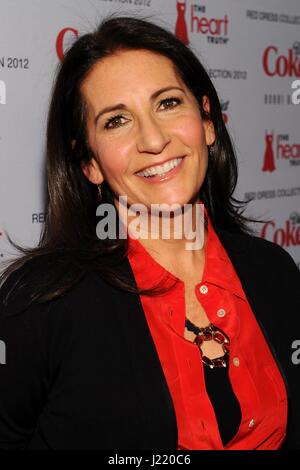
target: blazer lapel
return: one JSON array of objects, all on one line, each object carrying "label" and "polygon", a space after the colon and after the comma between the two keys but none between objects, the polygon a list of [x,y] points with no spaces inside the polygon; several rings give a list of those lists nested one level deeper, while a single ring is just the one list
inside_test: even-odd
[{"label": "blazer lapel", "polygon": [[[219,230],[218,235],[229,256],[241,282],[243,288],[256,319],[263,333],[279,369],[284,380],[289,398],[290,394],[288,382],[282,362],[278,356],[277,352],[279,343],[282,339],[280,335],[278,337],[278,330],[274,328],[274,322],[268,312],[273,308],[266,308],[265,302],[265,296],[262,287],[262,283],[261,274],[252,265],[253,257],[260,255],[259,251],[254,249],[255,242],[255,238],[250,236],[245,235],[233,234],[223,230]],[[273,296],[269,298],[269,302],[276,301],[276,297]]]},{"label": "blazer lapel", "polygon": [[[123,327],[127,333],[129,350],[133,366],[135,385],[136,390],[139,396],[140,404],[142,408],[143,424],[143,432],[145,436],[144,449],[156,448],[167,449],[177,449],[177,443],[178,439],[177,426],[175,411],[172,399],[154,343],[147,322],[139,296],[124,292],[120,292],[118,301],[124,310],[122,315],[123,323]],[[134,275],[127,257],[125,258],[119,266],[122,273],[135,282]]]}]

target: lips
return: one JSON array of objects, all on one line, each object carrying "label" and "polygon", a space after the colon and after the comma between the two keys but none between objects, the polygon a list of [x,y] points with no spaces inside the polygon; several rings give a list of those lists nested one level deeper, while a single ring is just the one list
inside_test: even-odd
[{"label": "lips", "polygon": [[169,180],[176,176],[181,170],[185,157],[181,157],[181,160],[179,164],[173,168],[166,172],[162,174],[158,174],[154,176],[144,176],[136,174],[137,177],[142,179],[145,182],[152,184],[161,183]]},{"label": "lips", "polygon": [[159,162],[150,166],[149,165],[144,167],[135,173],[135,174],[139,174],[140,173],[148,170],[150,171],[155,168],[164,166],[167,163],[173,162],[175,160],[180,158],[184,158],[181,156],[179,157],[175,157],[162,161],[164,162]]}]

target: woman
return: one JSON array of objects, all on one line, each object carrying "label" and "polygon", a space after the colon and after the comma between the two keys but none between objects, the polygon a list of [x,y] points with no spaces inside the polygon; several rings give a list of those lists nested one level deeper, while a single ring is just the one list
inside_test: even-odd
[{"label": "woman", "polygon": [[[46,224],[39,246],[27,251],[4,272],[1,292],[0,337],[6,347],[6,362],[0,366],[0,448],[37,449],[257,449],[300,448],[300,436],[297,426],[300,415],[298,370],[292,359],[292,344],[299,336],[299,271],[290,256],[279,246],[252,235],[242,214],[242,203],[232,197],[237,178],[237,166],[231,142],[224,124],[217,94],[205,70],[192,52],[169,32],[147,21],[125,17],[112,17],[103,21],[96,32],[80,37],[67,53],[57,76],[48,118],[47,147],[48,205]],[[135,207],[147,209],[144,221],[156,220],[158,227],[153,232],[146,223],[138,239],[132,225],[138,218]],[[178,238],[176,223],[182,212],[169,209],[188,207],[189,230]],[[112,207],[127,217],[116,217],[117,237],[113,221],[103,216]],[[191,235],[202,235],[200,244],[187,248]],[[204,224],[197,225],[198,208],[204,206]],[[163,213],[150,213],[154,204],[166,204]],[[169,214],[169,237],[164,237],[163,220]]]}]

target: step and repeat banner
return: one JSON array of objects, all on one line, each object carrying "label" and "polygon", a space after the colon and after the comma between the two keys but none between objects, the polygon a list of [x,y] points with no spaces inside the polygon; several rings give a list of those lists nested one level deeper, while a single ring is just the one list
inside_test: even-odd
[{"label": "step and repeat banner", "polygon": [[103,17],[113,11],[125,15],[134,14],[151,20],[175,33],[184,43],[189,45],[205,65],[215,85],[222,104],[224,119],[234,142],[239,164],[239,179],[235,196],[242,199],[252,197],[253,201],[248,206],[247,215],[268,221],[256,226],[258,235],[284,247],[300,265],[300,0],[185,0],[51,0],[0,0],[0,262],[14,254],[6,239],[7,231],[17,243],[27,246],[36,246],[44,219],[44,186],[45,182],[44,157],[46,116],[54,73],[67,47],[79,36],[94,29]]}]

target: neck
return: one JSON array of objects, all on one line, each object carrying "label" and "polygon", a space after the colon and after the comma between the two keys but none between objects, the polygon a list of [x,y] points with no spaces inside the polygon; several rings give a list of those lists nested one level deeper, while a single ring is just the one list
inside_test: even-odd
[{"label": "neck", "polygon": [[199,264],[203,265],[207,235],[207,229],[204,222],[204,205],[196,202],[193,204],[185,205],[184,210],[177,210],[173,212],[156,213],[148,211],[138,216],[127,211],[127,228],[129,235],[133,238],[137,238],[146,250],[161,264],[171,272],[176,273],[189,273],[199,268]]}]

